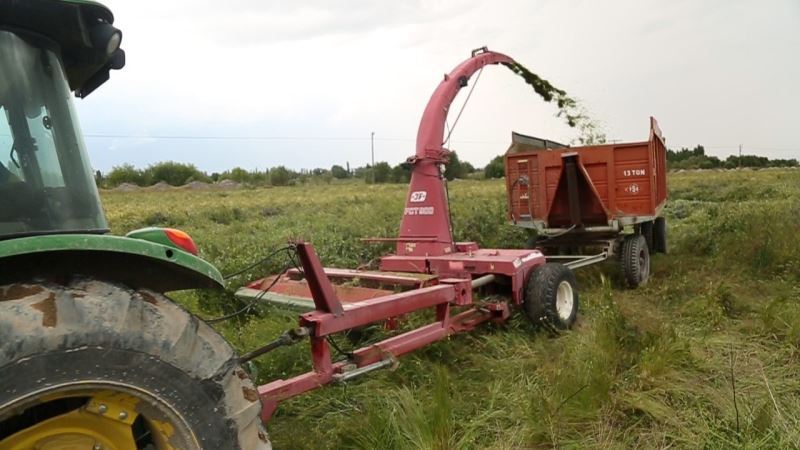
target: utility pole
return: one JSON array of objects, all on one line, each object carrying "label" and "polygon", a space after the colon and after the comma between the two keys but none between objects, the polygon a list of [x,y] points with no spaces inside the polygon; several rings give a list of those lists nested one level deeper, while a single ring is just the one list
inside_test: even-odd
[{"label": "utility pole", "polygon": [[741,168],[742,162],[742,144],[739,144],[739,153],[738,164],[738,168]]},{"label": "utility pole", "polygon": [[375,170],[374,148],[374,141],[375,131],[371,132],[371,139],[370,137],[371,143],[371,172],[372,182],[374,185],[375,181],[375,174],[374,170]]}]

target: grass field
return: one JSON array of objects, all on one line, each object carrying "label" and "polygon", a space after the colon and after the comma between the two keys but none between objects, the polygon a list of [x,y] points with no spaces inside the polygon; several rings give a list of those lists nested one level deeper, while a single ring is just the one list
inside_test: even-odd
[{"label": "grass field", "polygon": [[[625,289],[615,262],[578,270],[582,310],[575,329],[556,337],[534,330],[519,313],[504,326],[491,326],[431,346],[401,360],[398,370],[376,372],[346,386],[324,388],[284,403],[268,426],[275,448],[453,449],[458,448],[797,448],[800,441],[800,170],[671,173],[667,214],[670,231],[670,254],[654,256],[650,283],[637,290]],[[406,190],[404,185],[335,184],[234,191],[105,192],[102,197],[113,230],[117,235],[147,225],[174,226],[189,231],[200,245],[202,255],[228,274],[294,238],[312,240],[326,265],[353,267],[383,253],[388,248],[362,245],[358,237],[395,235]],[[521,247],[526,234],[505,224],[504,185],[498,181],[462,181],[450,183],[456,238],[476,240],[486,247]],[[263,307],[258,314],[220,329],[241,350],[252,349],[296,324],[296,314]],[[309,369],[306,346],[300,345],[272,352],[253,367],[261,382]],[[235,309],[239,304],[228,295],[180,293],[174,297],[205,318]],[[232,288],[262,274],[259,270],[232,283]],[[278,271],[284,261],[273,261],[263,270]]]}]

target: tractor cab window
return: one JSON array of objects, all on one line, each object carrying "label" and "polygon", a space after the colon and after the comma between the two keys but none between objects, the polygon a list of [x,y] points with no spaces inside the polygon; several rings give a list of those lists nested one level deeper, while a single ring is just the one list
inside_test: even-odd
[{"label": "tractor cab window", "polygon": [[[42,178],[42,186],[47,187],[65,187],[62,171],[57,155],[51,129],[41,125],[51,121],[46,109],[42,108],[33,119],[25,117],[31,137],[37,148],[36,155]],[[2,148],[11,149],[8,154],[4,166],[12,177],[9,181],[23,182],[27,181],[25,172],[22,168],[8,121],[0,120],[0,127],[4,122],[5,130],[0,129]],[[10,115],[4,108],[0,108],[0,117]]]},{"label": "tractor cab window", "polygon": [[0,239],[18,236],[67,232],[104,232],[107,227],[102,212],[97,191],[79,131],[68,88],[60,62],[53,51],[8,31],[0,30]]}]

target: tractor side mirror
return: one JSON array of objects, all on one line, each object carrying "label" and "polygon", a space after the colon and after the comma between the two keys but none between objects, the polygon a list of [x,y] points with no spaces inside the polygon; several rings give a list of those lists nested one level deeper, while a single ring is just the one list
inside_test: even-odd
[{"label": "tractor side mirror", "polygon": [[119,70],[123,68],[126,62],[125,52],[121,49],[117,49],[109,59],[106,65],[88,80],[78,89],[75,92],[76,97],[80,98],[84,98],[107,81],[110,79],[110,70]]}]

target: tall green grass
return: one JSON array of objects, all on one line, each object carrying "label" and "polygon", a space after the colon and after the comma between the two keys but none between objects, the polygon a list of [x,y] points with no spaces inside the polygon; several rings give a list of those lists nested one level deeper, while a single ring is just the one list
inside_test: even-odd
[{"label": "tall green grass", "polygon": [[[398,370],[376,372],[344,386],[330,386],[283,403],[268,426],[276,448],[475,449],[479,448],[797,448],[800,444],[800,211],[800,170],[766,170],[762,171],[690,172],[670,175],[671,196],[666,212],[670,229],[670,255],[654,255],[650,283],[637,290],[626,289],[615,262],[578,270],[582,310],[575,328],[556,337],[537,331],[518,313],[505,325],[491,325],[431,346],[401,359]],[[139,226],[177,224],[196,237],[204,256],[228,273],[292,238],[312,240],[326,264],[352,267],[388,251],[388,246],[365,246],[358,237],[395,235],[406,186],[333,185],[218,192],[104,193],[104,200],[112,226],[118,234]],[[476,240],[485,246],[519,247],[525,244],[525,232],[505,224],[504,186],[498,181],[466,181],[451,184],[454,224],[458,239]],[[241,350],[251,349],[296,324],[296,314],[264,307],[259,314],[220,329]],[[288,377],[308,369],[308,347],[303,344],[270,353],[252,366],[261,381]],[[229,296],[181,293],[177,298],[206,317],[237,305]],[[263,266],[263,271],[278,271],[281,261]],[[234,281],[234,287],[252,278],[245,275]],[[338,337],[341,346],[350,347],[346,338]]]}]

